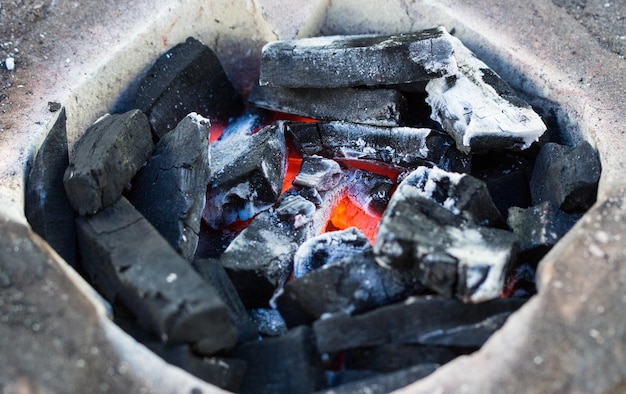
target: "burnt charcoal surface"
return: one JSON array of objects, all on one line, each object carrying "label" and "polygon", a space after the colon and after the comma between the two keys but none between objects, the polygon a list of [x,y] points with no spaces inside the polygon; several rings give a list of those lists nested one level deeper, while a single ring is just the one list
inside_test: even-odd
[{"label": "burnt charcoal surface", "polygon": [[314,188],[319,192],[327,191],[337,187],[343,178],[343,174],[341,168],[337,162],[333,160],[324,158],[317,156],[309,156],[303,158],[300,169],[293,182],[294,186]]},{"label": "burnt charcoal surface", "polygon": [[309,324],[324,315],[336,313],[350,314],[369,310],[375,307],[403,299],[408,296],[423,291],[423,287],[411,274],[398,270],[392,270],[383,268],[377,264],[370,249],[364,252],[351,255],[334,263],[329,264],[302,277],[287,283],[282,292],[276,299],[277,307],[289,327],[293,327],[302,324]]},{"label": "burnt charcoal surface", "polygon": [[[437,165],[443,168],[463,168],[467,166],[467,157],[456,150],[450,138],[430,129],[405,127],[381,127],[343,122],[328,122],[310,123],[286,122],[282,126],[292,136],[296,149],[304,155],[317,155],[333,159],[371,160],[412,169],[422,165]],[[456,153],[450,154],[450,149]]]},{"label": "burnt charcoal surface", "polygon": [[263,335],[268,336],[280,336],[286,333],[288,330],[287,326],[283,318],[277,310],[273,309],[256,308],[249,311],[250,317],[258,332]]},{"label": "burnt charcoal surface", "polygon": [[110,301],[119,301],[135,314],[139,323],[165,341],[172,343],[193,343],[209,353],[232,347],[237,339],[237,331],[230,318],[228,309],[215,289],[203,281],[186,260],[176,253],[149,223],[125,198],[121,198],[118,202],[93,216],[77,218],[77,226],[80,256],[83,267],[93,282]]},{"label": "burnt charcoal surface", "polygon": [[277,126],[269,126],[250,136],[245,135],[222,141],[212,149],[211,166],[211,177],[209,182],[206,205],[203,214],[203,218],[212,228],[217,229],[236,221],[249,219],[259,212],[268,208],[275,203],[280,194],[286,169],[286,143],[284,135]]},{"label": "burnt charcoal surface", "polygon": [[310,219],[315,211],[315,205],[299,196],[289,196],[283,200],[277,208],[263,212],[256,217],[245,230],[238,235],[223,253],[220,260],[227,271],[247,308],[266,308],[275,290],[283,286],[291,273],[293,262],[293,257],[299,246],[308,236]]},{"label": "burnt charcoal surface", "polygon": [[233,357],[247,361],[248,369],[241,389],[241,393],[265,393],[269,394],[284,393],[308,393],[325,388],[325,379],[319,355],[316,349],[312,332],[309,327],[301,326],[290,331],[285,335],[278,338],[267,338],[260,341],[250,342],[237,347],[232,353]]},{"label": "burnt charcoal surface", "polygon": [[260,84],[272,86],[324,88],[359,86],[364,85],[368,86],[398,84],[424,80],[455,73],[456,66],[449,34],[442,27],[414,33],[387,36],[379,35],[333,36],[274,42],[266,45],[262,50]]},{"label": "burnt charcoal surface", "polygon": [[374,216],[381,216],[386,208],[389,202],[395,182],[387,176],[361,170],[355,170],[349,175],[348,184],[348,197],[368,214]]},{"label": "burnt charcoal surface", "polygon": [[584,141],[575,147],[569,147],[552,143],[548,143],[543,146],[536,160],[530,182],[532,198],[535,205],[548,200],[567,212],[584,212],[595,202],[600,175],[601,165],[597,152],[588,142]]},{"label": "burnt charcoal surface", "polygon": [[385,394],[406,386],[414,382],[427,376],[436,370],[439,364],[423,364],[392,372],[378,375],[348,383],[346,383],[318,393],[333,394],[359,394],[363,393],[372,394]]},{"label": "burnt charcoal surface", "polygon": [[401,344],[385,344],[382,345],[350,349],[345,352],[345,367],[348,369],[365,369],[386,372],[390,372],[401,369],[410,367],[414,365],[431,363],[440,364],[445,364],[458,356],[460,353],[447,347],[439,346]]},{"label": "burnt charcoal surface", "polygon": [[405,302],[384,306],[363,314],[352,316],[340,314],[314,322],[313,327],[317,340],[317,345],[320,352],[330,352],[358,347],[388,344],[414,344],[480,347],[488,337],[503,324],[503,318],[511,314],[523,304],[523,300],[515,299],[499,299],[476,304],[466,304],[458,300],[426,297],[411,297]]},{"label": "burnt charcoal surface", "polygon": [[214,121],[225,121],[229,118],[235,116],[243,110],[243,103],[229,81],[216,55],[210,48],[190,36],[185,42],[177,45],[161,56],[155,63],[141,82],[135,100],[135,106],[145,113],[148,117],[154,133],[159,138],[172,129],[189,113],[195,112]]},{"label": "burnt charcoal surface", "polygon": [[297,89],[263,86],[256,86],[252,89],[248,100],[256,106],[276,111],[322,120],[336,120],[381,126],[398,126],[402,124],[407,114],[408,109],[406,99],[399,91],[391,89],[373,89],[351,88],[323,89]]},{"label": "burnt charcoal surface", "polygon": [[68,201],[63,183],[63,175],[69,164],[66,130],[66,120],[65,109],[62,109],[37,153],[30,170],[26,187],[25,200],[25,215],[34,231],[47,241],[50,246],[70,265],[75,266],[76,254],[76,233],[74,219],[74,213]]},{"label": "burnt charcoal surface", "polygon": [[81,215],[94,214],[99,210],[111,205],[119,199],[123,190],[150,156],[154,148],[147,118],[143,113],[137,110],[133,110],[120,115],[107,115],[99,120],[87,129],[85,133],[76,143],[70,156],[69,164],[63,179],[66,192],[72,208]]},{"label": "burnt charcoal surface", "polygon": [[209,137],[210,121],[193,113],[183,119],[176,128],[167,134],[158,142],[154,154],[133,179],[131,191],[127,194],[127,198],[177,251],[188,260],[192,260],[195,254],[198,242],[198,236],[209,176]]}]

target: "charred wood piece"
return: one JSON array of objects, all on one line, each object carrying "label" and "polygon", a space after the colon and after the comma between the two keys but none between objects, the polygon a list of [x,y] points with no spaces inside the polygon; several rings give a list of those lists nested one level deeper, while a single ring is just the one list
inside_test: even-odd
[{"label": "charred wood piece", "polygon": [[425,345],[397,344],[386,344],[382,345],[350,349],[345,352],[345,367],[348,369],[364,369],[385,372],[390,372],[420,364],[426,364],[430,363],[439,364],[444,364],[459,356],[459,352],[443,346]]},{"label": "charred wood piece", "polygon": [[299,172],[293,182],[294,186],[314,188],[319,192],[327,191],[337,187],[343,179],[343,173],[341,167],[336,161],[317,156],[308,156],[303,158]]},{"label": "charred wood piece", "polygon": [[339,385],[317,393],[334,394],[354,394],[358,393],[377,394],[384,394],[389,393],[406,386],[429,375],[437,369],[440,365],[431,363],[416,365],[392,372],[388,373],[379,374]]}]

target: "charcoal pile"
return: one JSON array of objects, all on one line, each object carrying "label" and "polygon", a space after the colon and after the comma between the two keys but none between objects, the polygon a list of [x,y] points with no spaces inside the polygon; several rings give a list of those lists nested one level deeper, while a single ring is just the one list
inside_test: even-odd
[{"label": "charcoal pile", "polygon": [[[249,92],[247,105],[233,88],[212,50],[192,37],[161,56],[140,83],[135,108],[99,119],[84,134],[67,160],[49,154],[65,142],[63,130],[56,130],[45,142],[30,174],[26,211],[34,230],[54,240],[54,248],[76,257],[75,266],[113,306],[115,322],[164,359],[219,387],[242,393],[388,392],[422,378],[455,357],[475,351],[535,292],[534,273],[538,263],[594,202],[601,168],[596,151],[588,144],[562,145],[557,128],[549,129],[536,111],[457,39],[442,27],[409,34],[322,37],[270,43],[263,48],[258,85]],[[62,223],[69,237],[54,237],[53,224]],[[54,163],[54,171],[46,171],[46,159]],[[44,198],[53,195],[55,207]]]}]

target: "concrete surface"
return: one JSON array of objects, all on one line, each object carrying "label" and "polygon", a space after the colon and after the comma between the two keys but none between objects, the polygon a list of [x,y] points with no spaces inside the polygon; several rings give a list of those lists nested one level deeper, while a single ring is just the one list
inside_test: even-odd
[{"label": "concrete surface", "polygon": [[278,4],[275,0],[216,0],[209,2],[181,0],[100,3],[93,1],[2,1],[0,8],[0,59],[15,58],[15,70],[0,69],[0,311],[0,385],[4,392],[211,392],[220,391],[168,366],[125,335],[107,319],[106,311],[91,289],[30,230],[23,216],[23,187],[27,165],[55,115],[47,110],[48,101],[60,101],[68,111],[68,135],[73,142],[86,126],[126,95],[128,85],[159,53],[190,35],[196,35],[216,50],[239,89],[246,89],[261,45],[268,40],[321,33],[398,32],[444,24],[514,86],[532,95],[535,104],[554,110],[569,141],[585,138],[598,148],[604,169],[597,204],[540,264],[539,294],[524,306],[477,354],[455,360],[425,379],[405,388],[403,392],[437,392],[498,393],[539,392],[620,393],[626,391],[626,326],[622,321],[626,306],[626,251],[622,243],[626,236],[625,122],[622,105],[626,100],[626,64],[624,60],[624,1],[493,1],[485,0],[392,0],[385,2],[341,0]]}]

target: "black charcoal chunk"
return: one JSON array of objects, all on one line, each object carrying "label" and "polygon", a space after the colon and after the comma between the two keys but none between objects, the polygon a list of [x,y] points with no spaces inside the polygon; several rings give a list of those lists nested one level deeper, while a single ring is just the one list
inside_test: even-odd
[{"label": "black charcoal chunk", "polygon": [[200,346],[208,353],[231,348],[237,340],[237,331],[230,318],[228,309],[216,290],[204,281],[193,269],[125,198],[121,198],[118,202],[92,216],[77,218],[78,243],[82,266],[94,285],[112,302],[119,301],[135,315],[139,323],[167,343],[188,343]]},{"label": "black charcoal chunk", "polygon": [[584,212],[595,202],[601,169],[601,164],[597,152],[588,142],[584,141],[575,147],[571,147],[550,143],[543,146],[536,160],[530,182],[533,204],[537,205],[545,201],[549,201],[560,207],[564,212]]},{"label": "black charcoal chunk", "polygon": [[509,215],[507,223],[518,236],[520,240],[520,251],[535,256],[537,261],[555,245],[574,225],[579,220],[581,216],[577,214],[568,214],[562,211],[555,205],[547,201],[536,206],[524,209],[514,207],[509,210]]},{"label": "black charcoal chunk", "polygon": [[398,90],[386,89],[343,88],[331,89],[298,89],[264,86],[256,86],[252,89],[248,100],[256,106],[276,111],[298,115],[319,120],[336,120],[380,126],[398,126],[402,124],[408,110],[406,99]]},{"label": "black charcoal chunk", "polygon": [[424,80],[456,73],[456,64],[449,35],[443,27],[408,34],[394,35],[368,35],[319,37],[275,42],[267,44],[262,50],[260,85],[268,86],[326,88],[358,86],[364,85],[368,86],[398,84]]},{"label": "black charcoal chunk", "polygon": [[355,170],[349,174],[347,182],[348,184],[348,196],[350,200],[370,215],[380,217],[386,208],[390,199],[395,182],[387,176],[362,170]]},{"label": "black charcoal chunk", "polygon": [[309,237],[310,226],[312,218],[315,212],[315,205],[300,196],[287,196],[278,207],[261,213],[235,238],[221,256],[221,262],[231,278],[247,309],[258,308],[266,308],[274,292],[286,282],[293,268],[293,257],[301,243]]},{"label": "black charcoal chunk", "polygon": [[276,299],[277,308],[290,328],[302,324],[309,324],[316,320],[330,314],[338,313],[349,314],[362,312],[378,306],[401,300],[412,294],[423,292],[423,287],[411,274],[400,270],[386,269],[377,264],[370,249],[363,253],[351,255],[335,263],[329,264],[302,277],[287,283],[282,292]]},{"label": "black charcoal chunk", "polygon": [[327,232],[311,238],[304,242],[298,249],[294,257],[294,277],[299,278],[325,265],[336,263],[342,259],[356,255],[362,255],[366,252],[372,250],[369,241],[361,231],[354,227],[343,230]]},{"label": "black charcoal chunk", "polygon": [[[475,225],[473,221],[463,218],[457,202],[444,195],[441,199],[434,199],[429,195],[437,190],[435,182],[427,183],[437,178],[423,177],[423,170],[419,169],[409,175],[399,186],[392,198],[379,224],[374,250],[377,262],[386,267],[414,270],[423,285],[444,296],[455,295],[466,302],[479,302],[499,297],[504,283],[505,277],[516,256],[519,239],[512,232]],[[428,180],[425,184],[420,185],[419,180]],[[452,179],[450,183],[458,183],[458,179]],[[452,178],[466,177],[459,174]]]},{"label": "black charcoal chunk", "polygon": [[175,46],[161,56],[157,60],[140,83],[135,100],[135,107],[146,113],[156,137],[160,138],[166,133],[174,128],[188,113],[196,112],[214,122],[225,123],[231,117],[235,116],[243,110],[243,102],[229,81],[217,57],[213,51],[199,41],[190,37],[186,41]]},{"label": "black charcoal chunk", "polygon": [[293,182],[294,186],[313,188],[319,192],[327,191],[337,187],[343,179],[343,173],[341,167],[336,161],[317,156],[308,156],[303,158],[300,169]]},{"label": "black charcoal chunk", "polygon": [[210,120],[193,113],[185,117],[174,130],[167,134],[158,142],[154,154],[133,179],[132,186],[127,198],[178,252],[189,261],[193,259],[198,243],[198,237],[209,177],[209,163],[210,157],[209,142]]},{"label": "black charcoal chunk", "polygon": [[156,342],[144,343],[147,347],[170,364],[179,367],[193,375],[220,388],[234,392],[238,392],[241,388],[247,367],[247,363],[245,361],[232,358],[216,357],[205,357],[195,354],[188,345],[169,346]]},{"label": "black charcoal chunk", "polygon": [[250,342],[239,346],[232,352],[232,356],[247,361],[248,369],[241,390],[242,394],[253,393],[265,393],[269,394],[284,393],[308,393],[322,389],[326,386],[325,379],[319,355],[315,346],[312,330],[308,327],[304,326],[293,329],[279,338],[266,338],[260,341]]},{"label": "black charcoal chunk", "polygon": [[268,126],[253,135],[226,139],[218,145],[213,146],[211,153],[211,176],[208,188],[206,205],[203,214],[203,219],[215,230],[239,220],[248,220],[259,212],[267,209],[276,202],[280,194],[286,169],[286,142],[283,132],[276,126]]},{"label": "black charcoal chunk", "polygon": [[385,344],[381,345],[350,349],[345,352],[345,357],[344,361],[346,369],[365,369],[386,372],[390,372],[420,364],[426,364],[430,363],[439,364],[444,364],[459,356],[458,352],[444,346],[424,345],[398,344]]},{"label": "black charcoal chunk", "polygon": [[464,152],[481,152],[506,148],[526,149],[542,135],[547,128],[537,113],[526,103],[515,95],[511,88],[492,70],[480,60],[455,37],[450,37],[453,47],[459,70],[456,74],[431,80],[425,88],[428,93],[427,102],[432,108],[431,118],[439,123],[456,141],[458,149]]},{"label": "black charcoal chunk", "polygon": [[498,299],[476,304],[467,304],[455,299],[424,297],[411,297],[404,302],[380,307],[369,312],[353,316],[339,314],[314,322],[313,327],[319,352],[331,352],[359,347],[387,344],[411,344],[480,347],[504,322],[505,318],[519,308],[525,301],[520,299]]},{"label": "black charcoal chunk", "polygon": [[81,215],[94,214],[101,209],[109,206],[120,198],[124,189],[150,156],[154,148],[147,118],[143,113],[137,110],[133,110],[119,115],[107,115],[101,118],[88,128],[83,136],[77,141],[70,156],[68,168],[65,172],[63,181],[68,198],[73,209]]},{"label": "black charcoal chunk", "polygon": [[[423,128],[399,127],[382,127],[342,122],[327,122],[309,123],[285,122],[281,124],[287,132],[291,134],[296,149],[304,155],[317,155],[333,159],[343,159],[377,161],[393,165],[412,169],[422,165],[436,165],[445,169],[450,167],[463,168],[468,166],[469,160],[466,156],[457,151],[451,139],[434,130]],[[459,154],[447,154],[451,149]]]},{"label": "black charcoal chunk", "polygon": [[256,327],[258,332],[263,335],[275,337],[283,335],[288,331],[286,323],[278,311],[274,309],[258,308],[257,309],[253,309],[249,312],[251,320]]},{"label": "black charcoal chunk", "polygon": [[385,394],[401,388],[427,376],[433,372],[438,368],[439,364],[421,364],[389,373],[384,374],[380,374],[334,387],[330,389],[318,392],[328,394]]},{"label": "black charcoal chunk", "polygon": [[524,171],[520,169],[513,169],[485,178],[480,177],[485,183],[494,204],[497,208],[503,218],[508,218],[510,208],[515,207],[520,207],[524,208],[529,207],[532,203],[528,181]]},{"label": "black charcoal chunk", "polygon": [[75,266],[76,262],[76,233],[74,219],[75,215],[70,205],[64,189],[63,180],[64,173],[69,164],[66,130],[66,116],[64,108],[58,114],[43,143],[39,149],[33,161],[26,186],[25,201],[25,215],[33,230],[46,240],[51,247],[70,265]]},{"label": "black charcoal chunk", "polygon": [[252,340],[257,337],[258,333],[256,328],[243,304],[239,295],[228,275],[218,259],[197,259],[193,261],[192,265],[204,280],[217,291],[222,301],[226,304],[229,309],[231,319],[236,326],[239,334],[239,342],[244,342]]}]

